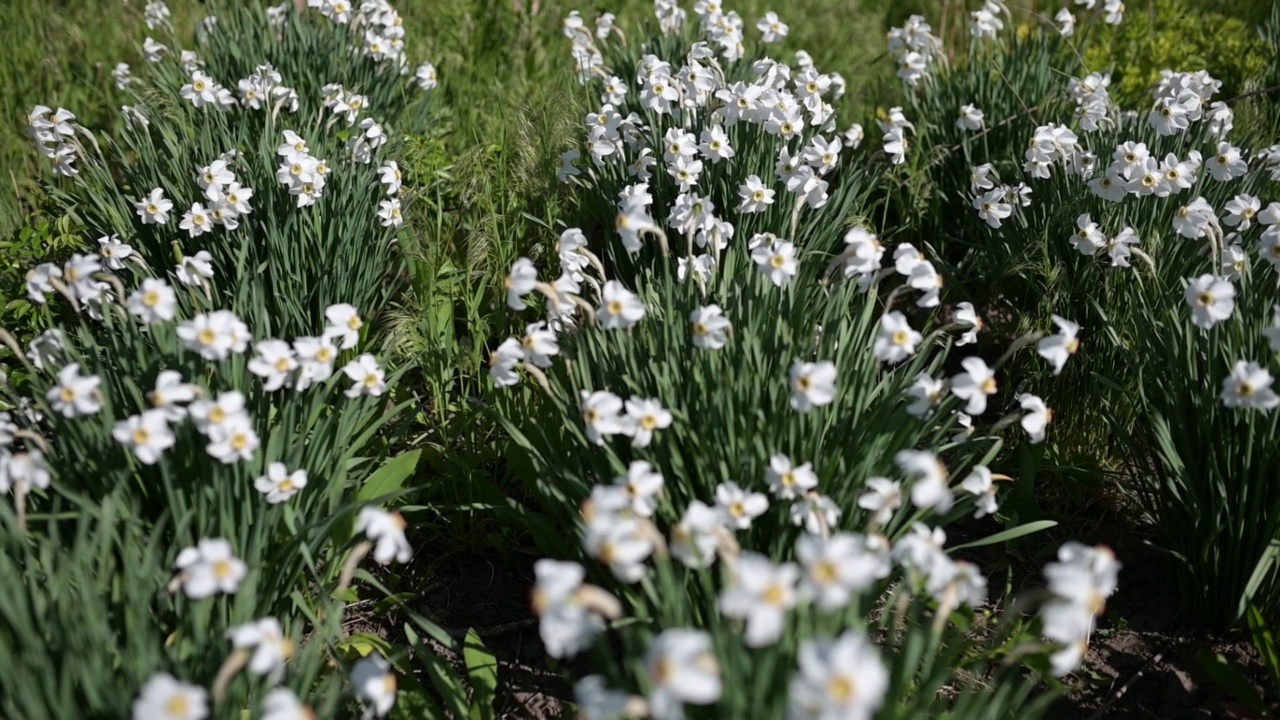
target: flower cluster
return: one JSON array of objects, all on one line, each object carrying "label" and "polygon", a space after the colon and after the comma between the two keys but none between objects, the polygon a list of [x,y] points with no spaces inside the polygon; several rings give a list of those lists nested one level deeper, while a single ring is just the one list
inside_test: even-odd
[{"label": "flower cluster", "polygon": [[284,130],[284,142],[277,148],[277,155],[282,159],[276,173],[277,181],[288,188],[289,193],[296,197],[297,208],[311,206],[321,197],[330,169],[326,161],[314,157],[310,154],[308,144],[302,137],[292,130]]},{"label": "flower cluster", "polygon": [[68,177],[74,177],[79,171],[74,165],[78,155],[77,145],[67,140],[76,134],[72,122],[76,116],[69,111],[60,107],[56,112],[44,105],[36,105],[26,117],[28,134],[36,143],[40,153],[51,161],[53,173]]}]

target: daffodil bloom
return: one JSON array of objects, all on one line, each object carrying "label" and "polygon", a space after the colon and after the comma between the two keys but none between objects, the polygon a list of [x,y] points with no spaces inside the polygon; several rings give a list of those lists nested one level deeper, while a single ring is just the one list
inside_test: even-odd
[{"label": "daffodil bloom", "polygon": [[256,452],[260,445],[260,439],[253,427],[250,418],[246,415],[234,416],[219,424],[209,426],[208,433],[209,442],[206,448],[207,453],[226,465],[241,461],[252,461]]},{"label": "daffodil bloom", "polygon": [[884,258],[884,247],[874,233],[859,225],[845,233],[845,273],[845,278],[857,278],[861,286],[865,287],[881,268],[881,262]]},{"label": "daffodil bloom", "polygon": [[213,226],[213,220],[202,204],[197,202],[185,213],[179,225],[181,229],[187,230],[190,237],[194,238],[211,231]]},{"label": "daffodil bloom", "polygon": [[972,104],[967,104],[960,107],[959,116],[955,124],[958,129],[971,132],[975,132],[982,129],[984,122],[984,113]]},{"label": "daffodil bloom", "polygon": [[106,267],[112,270],[121,270],[125,268],[125,260],[135,252],[131,246],[120,241],[116,234],[99,238],[99,255]]},{"label": "daffodil bloom", "polygon": [[285,385],[294,371],[299,367],[292,348],[288,343],[277,339],[265,339],[254,343],[255,357],[248,362],[248,371],[264,380],[264,389],[270,392],[276,391]]},{"label": "daffodil bloom", "polygon": [[1045,439],[1047,425],[1053,420],[1053,412],[1047,406],[1042,399],[1034,395],[1024,394],[1019,397],[1019,403],[1025,413],[1020,420],[1020,424],[1027,433],[1032,444],[1041,442]]},{"label": "daffodil bloom", "polygon": [[673,420],[671,413],[663,408],[658,400],[645,398],[631,398],[626,401],[626,423],[629,427],[633,447],[644,447],[649,445],[656,430],[665,428],[670,426]]},{"label": "daffodil bloom", "polygon": [[32,340],[26,354],[32,365],[38,369],[59,365],[65,361],[64,357],[66,349],[65,336],[59,328],[49,328]]},{"label": "daffodil bloom", "polygon": [[774,202],[775,192],[772,188],[765,186],[758,175],[750,175],[738,191],[742,201],[738,208],[740,212],[749,214],[763,212]]},{"label": "daffodil bloom", "polygon": [[1130,227],[1126,227],[1118,234],[1109,240],[1106,247],[1111,264],[1116,267],[1130,267],[1129,259],[1132,254],[1130,247],[1138,244],[1140,239],[1135,231]]},{"label": "daffodil bloom", "polygon": [[132,706],[132,720],[202,720],[208,716],[208,706],[207,693],[203,688],[179,681],[165,673],[158,673],[150,677]]},{"label": "daffodil bloom", "polygon": [[71,292],[82,301],[98,295],[96,282],[93,276],[102,269],[99,257],[95,254],[82,254],[76,253],[64,266],[62,276],[65,282],[70,286]]},{"label": "daffodil bloom", "polygon": [[161,280],[154,278],[146,278],[139,288],[128,298],[127,305],[129,312],[142,321],[149,323],[167,322],[174,319],[177,307],[177,301],[176,294],[168,284]]},{"label": "daffodil bloom", "polygon": [[1203,238],[1210,227],[1218,225],[1218,219],[1212,206],[1202,197],[1198,197],[1192,202],[1177,209],[1173,220],[1173,226],[1179,235],[1191,239]]},{"label": "daffodil bloom", "polygon": [[1218,181],[1227,182],[1242,176],[1248,172],[1248,166],[1239,149],[1233,146],[1229,142],[1223,141],[1218,143],[1216,153],[1206,164],[1211,177]]},{"label": "daffodil bloom", "polygon": [[225,424],[229,422],[247,417],[245,397],[240,391],[234,390],[220,393],[212,400],[198,400],[190,405],[189,412],[196,427],[200,432],[207,434],[215,427]]},{"label": "daffodil bloom", "polygon": [[50,280],[54,278],[62,278],[63,270],[54,263],[42,263],[28,271],[25,276],[26,287],[29,299],[34,303],[45,304],[47,300],[47,294],[53,292],[54,288]]},{"label": "daffodil bloom", "polygon": [[889,676],[874,645],[860,632],[850,630],[834,640],[819,636],[801,641],[797,654],[798,669],[788,685],[788,717],[797,720],[870,720],[881,706],[889,686]]},{"label": "daffodil bloom", "polygon": [[1221,397],[1224,405],[1230,408],[1248,408],[1270,410],[1280,404],[1280,397],[1271,389],[1274,379],[1268,371],[1257,363],[1240,360],[1234,366],[1230,375],[1223,381]]},{"label": "daffodil bloom", "polygon": [[261,720],[311,720],[314,716],[314,712],[301,703],[293,691],[287,688],[276,688],[266,693],[261,703]]},{"label": "daffodil bloom", "polygon": [[329,337],[307,337],[295,338],[293,346],[299,365],[299,371],[297,375],[297,390],[303,390],[317,382],[322,382],[331,377],[339,351]]},{"label": "daffodil bloom", "polygon": [[872,512],[872,522],[878,525],[884,525],[891,519],[894,513],[902,505],[902,491],[900,483],[883,477],[869,477],[866,482],[867,492],[858,497],[858,506]]},{"label": "daffodil bloom", "polygon": [[889,575],[891,568],[888,545],[881,537],[842,533],[836,533],[828,537],[812,534],[801,535],[796,541],[795,550],[797,559],[804,569],[798,595],[803,602],[814,602],[822,612],[834,612],[848,606],[854,594],[864,592]]},{"label": "daffodil bloom", "polygon": [[624,717],[632,700],[628,693],[607,688],[605,677],[598,675],[588,675],[579,680],[574,687],[574,699],[581,720],[615,720]]},{"label": "daffodil bloom", "polygon": [[766,473],[766,482],[771,492],[780,499],[791,500],[801,496],[818,486],[818,478],[809,462],[795,467],[787,455],[777,454],[771,457],[769,467]]},{"label": "daffodil bloom", "polygon": [[1071,238],[1071,243],[1082,255],[1091,256],[1106,245],[1106,237],[1092,220],[1090,214],[1086,213],[1077,217],[1077,231]]},{"label": "daffodil bloom", "polygon": [[753,520],[765,512],[769,506],[768,498],[762,493],[748,492],[732,482],[718,484],[716,491],[716,506],[724,525],[735,530],[748,530]]},{"label": "daffodil bloom", "polygon": [[934,453],[927,451],[903,450],[896,454],[894,460],[903,473],[912,478],[911,495],[912,502],[916,507],[933,510],[941,515],[949,511],[954,501],[954,497],[948,485],[949,474],[947,469]]},{"label": "daffodil bloom", "polygon": [[43,490],[48,488],[52,481],[47,462],[42,452],[36,448],[26,452],[18,452],[7,456],[0,453],[0,494],[7,493],[12,489],[20,493],[25,493],[35,489]]},{"label": "daffodil bloom", "polygon": [[795,359],[790,370],[790,385],[792,392],[790,399],[791,407],[800,412],[807,412],[813,408],[828,405],[836,399],[836,369],[834,363],[827,361],[808,363]]},{"label": "daffodil bloom", "polygon": [[498,387],[507,387],[517,385],[521,376],[515,371],[524,358],[524,352],[520,341],[515,338],[508,338],[491,352],[489,359],[489,373]]},{"label": "daffodil bloom", "polygon": [[997,391],[998,386],[993,372],[980,357],[970,357],[964,359],[961,364],[964,372],[953,377],[951,384],[953,393],[966,402],[965,412],[970,415],[980,415],[986,410],[988,397]]},{"label": "daffodil bloom", "polygon": [[507,304],[510,309],[518,311],[526,308],[523,298],[534,290],[537,280],[537,272],[531,261],[522,257],[517,259],[513,265],[510,273],[506,278],[504,283],[507,294]]},{"label": "daffodil bloom", "polygon": [[58,384],[49,390],[46,396],[53,410],[68,418],[94,414],[100,411],[102,407],[101,380],[97,375],[81,376],[79,363],[71,363],[62,368],[58,374]]},{"label": "daffodil bloom", "polygon": [[907,409],[908,413],[916,417],[928,417],[941,402],[945,389],[945,384],[943,380],[933,378],[926,373],[920,372],[907,391],[907,396],[913,400]]},{"label": "daffodil bloom", "polygon": [[790,522],[796,526],[803,526],[806,532],[816,535],[826,535],[834,531],[839,520],[842,515],[842,511],[831,498],[815,491],[810,491],[791,505],[788,512]]},{"label": "daffodil bloom", "polygon": [[424,92],[434,89],[438,84],[438,76],[436,68],[431,63],[427,62],[417,67],[414,74],[416,84]]},{"label": "daffodil bloom", "polygon": [[187,286],[197,287],[203,285],[204,279],[213,277],[212,257],[208,251],[202,250],[193,255],[185,257],[176,269],[175,273],[181,283]]},{"label": "daffodil bloom", "polygon": [[553,356],[559,354],[560,350],[555,333],[547,327],[547,322],[540,321],[527,325],[524,336],[519,340],[524,360],[540,368],[547,368],[551,366]]},{"label": "daffodil bloom", "polygon": [[713,652],[712,637],[705,632],[691,629],[667,629],[654,637],[643,661],[650,686],[649,700],[650,712],[654,720],[680,720],[684,717],[683,704],[710,705],[720,699],[722,688],[720,666]]},{"label": "daffodil bloom", "polygon": [[972,202],[973,207],[978,211],[979,218],[985,221],[991,228],[999,228],[1004,220],[1012,215],[1012,206],[1005,201],[1005,194],[1002,188],[996,188],[980,196],[975,197]]},{"label": "daffodil bloom", "polygon": [[270,504],[278,504],[286,501],[302,490],[308,482],[307,471],[300,469],[290,473],[284,463],[278,462],[271,462],[268,467],[267,475],[257,478],[254,482],[255,489],[264,494],[266,501]]},{"label": "daffodil bloom", "polygon": [[1116,589],[1120,564],[1108,548],[1101,546],[1091,548],[1072,541],[1059,548],[1058,561],[1046,566],[1045,571],[1049,591],[1053,596],[1041,609],[1044,636],[1066,647],[1051,659],[1055,675],[1065,675],[1078,667],[1094,625],[1095,617],[1104,609],[1106,600]]},{"label": "daffodil bloom", "polygon": [[158,373],[153,391],[149,394],[149,398],[154,408],[163,411],[167,420],[171,422],[177,422],[186,417],[188,410],[178,403],[188,403],[196,399],[202,391],[196,386],[185,382],[180,372],[169,370],[163,370]]},{"label": "daffodil bloom", "polygon": [[[1054,314],[1051,319],[1058,328],[1058,333],[1044,337],[1037,344],[1037,353],[1051,364],[1055,375],[1060,373],[1068,359],[1079,350],[1080,344],[1078,337],[1079,325]],[[970,414],[981,414],[977,412],[970,411]]]},{"label": "daffodil bloom", "polygon": [[602,291],[602,304],[597,310],[597,317],[603,329],[630,329],[646,315],[646,308],[636,295],[628,290],[619,282],[615,280],[609,280],[604,285]]},{"label": "daffodil bloom", "polygon": [[114,425],[112,433],[115,440],[130,449],[138,460],[144,464],[151,465],[157,463],[164,451],[175,445],[175,438],[169,426],[166,410],[152,409],[118,422]]},{"label": "daffodil bloom", "polygon": [[373,553],[374,558],[379,564],[387,565],[394,561],[405,564],[412,557],[413,551],[405,536],[407,524],[402,515],[371,506],[364,506],[359,512],[356,519],[355,528],[356,533],[363,533],[376,544]]},{"label": "daffodil bloom", "polygon": [[1206,274],[1189,282],[1185,292],[1186,303],[1192,308],[1192,323],[1198,327],[1209,330],[1217,323],[1230,318],[1235,306],[1235,288],[1228,280]]},{"label": "daffodil bloom", "polygon": [[284,664],[294,653],[293,641],[285,635],[278,620],[273,617],[267,617],[250,623],[229,628],[228,634],[234,648],[254,651],[247,667],[251,672],[261,676],[269,676],[277,679],[283,675]]},{"label": "daffodil bloom", "polygon": [[695,346],[703,349],[716,350],[723,348],[727,344],[728,334],[731,324],[719,306],[715,304],[695,309],[690,315],[690,322]]},{"label": "daffodil bloom", "polygon": [[399,199],[395,198],[382,201],[378,204],[380,208],[377,214],[382,221],[382,227],[399,227],[403,222],[401,207]]},{"label": "daffodil bloom", "polygon": [[539,619],[539,633],[549,655],[556,658],[573,657],[589,646],[604,627],[603,617],[588,608],[580,599],[585,572],[580,564],[542,559],[534,563],[535,585],[533,591],[533,608]]},{"label": "daffodil bloom", "polygon": [[679,521],[671,527],[669,546],[672,556],[688,567],[696,569],[709,567],[715,560],[720,541],[716,535],[724,531],[721,513],[698,500],[692,500]]},{"label": "daffodil bloom", "polygon": [[876,358],[883,362],[890,363],[901,362],[912,355],[923,338],[921,334],[910,327],[906,318],[901,312],[893,311],[883,315],[873,349]]},{"label": "daffodil bloom", "polygon": [[993,476],[990,470],[984,465],[975,465],[970,473],[960,484],[961,488],[975,497],[975,518],[979,518],[993,514],[998,510],[998,506]]},{"label": "daffodil bloom", "polygon": [[796,586],[800,573],[799,567],[790,563],[776,565],[766,556],[752,552],[744,552],[740,557],[733,582],[720,594],[719,605],[722,613],[727,617],[745,620],[746,624],[743,640],[746,646],[756,648],[771,645],[781,637],[784,630],[786,613],[796,605]]},{"label": "daffodil bloom", "polygon": [[184,548],[179,554],[174,564],[179,571],[180,584],[186,596],[192,599],[202,599],[210,597],[216,593],[234,594],[247,573],[247,566],[233,554],[230,543],[223,538],[201,540],[195,547]]},{"label": "daffodil bloom", "polygon": [[623,515],[599,513],[588,522],[582,540],[582,545],[586,553],[608,567],[616,579],[627,584],[636,583],[648,573],[644,562],[652,555],[654,548],[652,537],[646,533],[639,519]]},{"label": "daffodil bloom", "polygon": [[344,393],[349,399],[365,395],[377,397],[385,393],[387,386],[385,380],[385,372],[373,355],[365,353],[350,362],[341,369],[354,384]]},{"label": "daffodil bloom", "polygon": [[351,682],[356,698],[366,704],[373,716],[381,718],[389,714],[396,701],[398,689],[396,676],[389,663],[381,654],[375,653],[357,661],[351,672]]},{"label": "daffodil bloom", "polygon": [[646,461],[637,460],[630,463],[626,475],[615,478],[614,486],[623,489],[626,497],[625,508],[639,517],[649,518],[654,514],[656,496],[661,492],[664,484],[663,476]]},{"label": "daffodil bloom", "polygon": [[1272,323],[1267,327],[1263,329],[1263,333],[1267,340],[1272,351],[1280,353],[1280,305],[1273,307],[1273,316]]}]

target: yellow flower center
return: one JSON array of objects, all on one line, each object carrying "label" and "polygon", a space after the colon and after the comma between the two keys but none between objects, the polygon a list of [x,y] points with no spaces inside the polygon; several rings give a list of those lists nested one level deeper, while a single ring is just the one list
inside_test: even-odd
[{"label": "yellow flower center", "polygon": [[1196,297],[1196,303],[1202,307],[1210,306],[1214,301],[1214,296],[1210,293],[1206,291],[1201,291]]},{"label": "yellow flower center", "polygon": [[207,86],[205,82],[201,80],[198,80],[193,83],[193,89],[197,92],[203,92],[206,90]]},{"label": "yellow flower center", "polygon": [[693,322],[693,330],[694,334],[698,336],[702,336],[706,335],[709,331],[708,327],[705,323],[701,322]]},{"label": "yellow flower center", "polygon": [[827,681],[827,693],[830,698],[837,703],[842,704],[848,704],[852,702],[856,695],[856,684],[851,678],[846,675],[834,675]]},{"label": "yellow flower center", "polygon": [[215,562],[213,566],[213,571],[216,578],[223,580],[230,578],[234,571],[232,564],[228,561],[223,559]]},{"label": "yellow flower center", "polygon": [[982,390],[985,394],[990,395],[995,393],[997,389],[997,381],[993,378],[987,378],[982,384]]},{"label": "yellow flower center", "polygon": [[729,509],[730,514],[736,517],[744,517],[747,513],[746,508],[744,503],[740,501],[736,501],[730,504]]},{"label": "yellow flower center", "polygon": [[225,410],[220,406],[215,405],[210,411],[208,418],[211,424],[219,424],[226,420],[227,414]]},{"label": "yellow flower center", "polygon": [[782,605],[786,599],[786,590],[778,583],[772,583],[765,591],[762,596],[763,601],[767,604],[777,606]]},{"label": "yellow flower center", "polygon": [[773,268],[778,269],[782,268],[785,263],[785,257],[780,254],[774,254],[770,260],[770,264]]},{"label": "yellow flower center", "polygon": [[333,358],[333,351],[327,347],[321,347],[316,353],[315,357],[318,363],[329,363]]},{"label": "yellow flower center", "polygon": [[172,718],[183,718],[189,713],[190,704],[187,698],[184,694],[174,694],[165,705],[165,712]]},{"label": "yellow flower center", "polygon": [[275,368],[277,372],[283,373],[289,371],[291,368],[291,363],[288,357],[280,357],[275,363]]},{"label": "yellow flower center", "polygon": [[652,415],[646,415],[641,418],[640,423],[641,427],[646,430],[654,430],[658,424],[657,418]]},{"label": "yellow flower center", "polygon": [[607,311],[609,315],[621,315],[624,309],[623,302],[616,300],[608,302]]},{"label": "yellow flower center", "polygon": [[380,380],[376,374],[370,373],[365,376],[363,383],[366,387],[372,388],[375,387],[379,384]]},{"label": "yellow flower center", "polygon": [[825,559],[819,561],[815,566],[813,572],[814,579],[820,584],[824,585],[833,583],[837,581],[839,574],[837,566],[831,561]]},{"label": "yellow flower center", "polygon": [[149,203],[146,207],[146,212],[153,215],[158,214],[160,210],[157,204],[153,203]]},{"label": "yellow flower center", "polygon": [[892,340],[895,345],[906,345],[909,339],[909,334],[904,330],[896,330],[892,336]]},{"label": "yellow flower center", "polygon": [[802,392],[806,392],[812,388],[812,382],[808,376],[804,375],[798,377],[795,383],[797,389]]},{"label": "yellow flower center", "polygon": [[763,190],[758,190],[753,193],[752,197],[754,201],[758,202],[762,202],[765,198],[765,194]]},{"label": "yellow flower center", "polygon": [[217,333],[213,330],[209,328],[203,328],[198,332],[197,339],[200,344],[208,346],[216,342],[217,338]]},{"label": "yellow flower center", "polygon": [[244,433],[235,433],[230,440],[230,445],[233,450],[240,451],[244,450],[249,445],[250,441],[248,435]]},{"label": "yellow flower center", "polygon": [[63,387],[59,394],[61,400],[65,403],[71,403],[76,399],[77,395],[74,389],[69,387]]},{"label": "yellow flower center", "polygon": [[285,493],[292,492],[295,488],[293,481],[290,477],[286,477],[278,486],[278,491]]},{"label": "yellow flower center", "polygon": [[1246,397],[1250,397],[1255,394],[1256,390],[1252,384],[1246,381],[1239,383],[1237,391],[1240,396]]}]

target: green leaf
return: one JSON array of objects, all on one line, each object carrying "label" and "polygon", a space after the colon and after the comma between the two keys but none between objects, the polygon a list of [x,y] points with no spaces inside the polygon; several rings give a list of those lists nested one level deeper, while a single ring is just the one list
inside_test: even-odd
[{"label": "green leaf", "polygon": [[1024,524],[992,535],[984,538],[949,548],[953,551],[970,548],[981,547],[1009,541],[1048,529],[1057,525],[1057,521],[1042,520]]},{"label": "green leaf", "polygon": [[1213,682],[1225,691],[1263,717],[1267,717],[1267,707],[1264,701],[1246,678],[1237,669],[1233,668],[1223,656],[1203,649],[1198,656],[1202,667]]},{"label": "green leaf", "polygon": [[1272,680],[1275,686],[1274,690],[1280,694],[1280,649],[1268,623],[1256,605],[1250,605],[1247,614],[1248,624],[1253,637],[1254,645],[1270,671]]},{"label": "green leaf", "polygon": [[357,499],[361,502],[369,502],[394,493],[403,488],[405,482],[413,473],[416,468],[422,449],[415,449],[400,454],[383,464],[366,482],[357,495]]},{"label": "green leaf", "polygon": [[466,637],[463,652],[468,674],[474,693],[468,717],[472,720],[493,720],[494,716],[493,706],[497,684],[497,663],[495,657],[485,648],[475,629],[470,629]]}]

